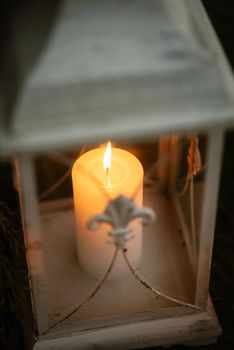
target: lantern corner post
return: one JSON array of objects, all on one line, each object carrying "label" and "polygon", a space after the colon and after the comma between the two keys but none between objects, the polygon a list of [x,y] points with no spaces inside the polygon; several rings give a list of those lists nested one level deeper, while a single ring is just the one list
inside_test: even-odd
[{"label": "lantern corner post", "polygon": [[20,153],[14,156],[13,160],[13,164],[15,172],[15,185],[19,194],[21,217],[24,235],[24,239],[26,254],[28,268],[30,292],[34,319],[34,332],[40,334],[49,328],[48,307],[47,301],[46,280],[43,251],[43,244],[41,232],[39,213],[39,207],[37,198],[37,194],[35,176],[33,165],[34,159],[32,155]]},{"label": "lantern corner post", "polygon": [[211,265],[213,247],[215,226],[219,187],[222,159],[223,147],[224,130],[220,128],[210,129],[208,137],[207,168],[207,172],[206,174],[201,214],[200,233],[198,246],[197,274],[195,292],[195,304],[206,310],[208,305],[209,285]]}]

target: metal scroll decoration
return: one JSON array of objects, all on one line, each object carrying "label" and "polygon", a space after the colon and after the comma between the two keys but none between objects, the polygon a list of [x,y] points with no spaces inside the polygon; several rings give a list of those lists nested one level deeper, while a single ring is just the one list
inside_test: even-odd
[{"label": "metal scroll decoration", "polygon": [[110,225],[111,229],[108,235],[107,244],[115,244],[115,250],[109,266],[103,277],[94,290],[90,293],[86,299],[64,318],[56,323],[45,332],[42,334],[47,334],[50,330],[55,328],[63,322],[70,318],[71,316],[85,305],[93,298],[103,285],[111,272],[119,252],[122,253],[127,266],[135,278],[144,286],[151,291],[158,297],[163,297],[163,298],[183,306],[189,307],[193,309],[201,309],[195,305],[185,302],[173,296],[168,295],[167,293],[148,284],[136,271],[128,259],[126,242],[133,238],[134,236],[133,230],[130,225],[131,221],[137,218],[142,218],[142,225],[150,224],[156,217],[155,213],[152,209],[143,207],[144,208],[137,208],[133,200],[124,196],[120,196],[109,202],[108,206],[103,214],[93,216],[87,224],[89,229],[95,231],[102,223],[106,223]]},{"label": "metal scroll decoration", "polygon": [[[97,229],[100,223],[108,223],[113,229],[109,232],[109,236],[113,239],[107,241],[107,243],[115,244],[116,248],[116,251],[121,250],[125,261],[129,269],[137,280],[148,289],[149,289],[158,297],[162,297],[166,299],[176,303],[182,306],[186,306],[195,309],[201,309],[195,305],[182,301],[179,299],[149,285],[136,271],[130,263],[127,256],[127,249],[125,245],[128,240],[133,238],[132,232],[132,228],[128,224],[133,220],[137,218],[143,218],[142,224],[145,225],[149,224],[154,221],[156,217],[155,213],[152,209],[143,207],[143,208],[138,209],[135,205],[134,201],[124,196],[119,196],[114,200],[109,202],[108,206],[104,214],[93,216],[89,221],[87,225],[89,229],[93,230]],[[116,253],[115,259],[117,255]]]}]

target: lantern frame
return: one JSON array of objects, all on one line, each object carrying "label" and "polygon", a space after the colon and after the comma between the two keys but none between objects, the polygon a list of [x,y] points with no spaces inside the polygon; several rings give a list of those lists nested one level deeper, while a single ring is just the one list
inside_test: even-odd
[{"label": "lantern frame", "polygon": [[[218,193],[218,187],[222,154],[223,132],[217,129],[210,131],[208,138],[207,166],[202,205],[202,215],[201,220],[198,261],[194,303],[198,308],[197,310],[181,305],[159,309],[158,312],[153,312],[151,317],[143,315],[133,318],[129,316],[127,324],[124,316],[115,319],[116,325],[110,322],[109,326],[99,320],[83,324],[91,330],[87,332],[77,326],[77,321],[73,324],[60,324],[50,330],[47,301],[48,302],[47,288],[37,288],[46,284],[46,280],[49,276],[45,269],[43,251],[43,239],[40,233],[41,222],[39,216],[40,208],[37,200],[35,175],[33,167],[33,159],[31,155],[22,155],[17,157],[16,166],[18,176],[22,213],[24,223],[28,262],[30,269],[30,278],[32,289],[34,314],[36,319],[39,336],[35,349],[43,349],[49,346],[57,346],[61,341],[61,333],[64,344],[72,349],[77,345],[78,338],[81,348],[90,344],[97,338],[106,337],[108,345],[123,342],[126,349],[130,346],[144,346],[146,337],[148,346],[163,344],[162,337],[168,338],[167,344],[180,343],[202,344],[215,341],[216,336],[220,334],[221,330],[215,315],[211,301],[208,295],[210,270],[211,262],[216,209]],[[174,204],[182,229],[187,248],[191,255],[192,247],[188,240],[188,234],[182,211],[178,200],[174,196]],[[69,205],[65,199],[55,204],[58,208],[44,205],[45,214],[58,210]],[[131,329],[139,329],[149,329],[141,336],[133,337]],[[182,336],[177,330],[183,326],[185,331]],[[200,323],[204,324],[204,329],[200,329]],[[199,337],[196,332],[196,328],[200,332]],[[190,331],[194,327],[194,334]],[[171,334],[168,336],[168,328]],[[121,340],[118,331],[122,335]],[[160,330],[155,333],[155,329]]]},{"label": "lantern frame", "polygon": [[[29,80],[16,109],[15,117],[10,128],[1,127],[1,146],[4,155],[15,155],[15,166],[20,199],[32,296],[33,311],[36,325],[37,338],[34,350],[63,347],[67,349],[87,348],[95,344],[108,348],[137,348],[149,346],[180,344],[205,344],[215,341],[221,330],[209,294],[209,282],[220,175],[224,130],[234,124],[234,113],[233,78],[228,64],[208,19],[200,2],[179,0],[175,3],[170,1],[163,0],[163,9],[169,13],[174,27],[186,41],[190,42],[193,52],[199,52],[199,60],[213,63],[215,82],[220,89],[212,90],[208,106],[202,104],[192,110],[181,108],[181,100],[172,100],[178,105],[175,112],[172,108],[157,111],[157,104],[151,99],[147,100],[150,89],[140,80],[143,91],[139,105],[127,107],[133,87],[131,81],[127,87],[127,104],[121,94],[117,96],[117,105],[105,105],[105,95],[112,83],[108,80],[107,86],[97,85],[101,92],[97,98],[93,95],[91,99],[94,105],[91,109],[79,110],[81,119],[74,118],[70,125],[66,125],[66,120],[62,119],[53,129],[53,125],[45,122],[48,116],[46,111],[44,116],[43,127],[38,129],[38,120],[31,120],[28,125],[35,104],[46,96],[41,93],[40,69],[44,70],[48,57],[42,57],[42,63]],[[120,317],[115,324],[94,322],[86,328],[79,329],[76,324],[61,324],[50,331],[47,293],[45,288],[39,288],[46,285],[45,259],[39,214],[41,209],[38,203],[34,163],[37,154],[58,149],[78,148],[84,143],[95,142],[103,139],[105,135],[128,142],[175,134],[188,133],[205,133],[207,138],[207,166],[203,196],[198,255],[194,303],[200,310],[189,309],[183,306],[160,310],[151,317],[142,313],[133,319]],[[192,248],[186,232],[186,227],[178,200],[175,196],[172,200],[183,230],[183,235],[190,258],[192,255]],[[172,158],[169,165],[171,170],[171,183],[176,176],[176,160]],[[221,91],[223,95],[218,103],[213,103]],[[103,114],[104,128],[100,128],[100,119]],[[110,112],[112,116],[112,122],[107,122]],[[96,110],[95,106],[99,106],[99,98],[101,108]],[[122,113],[126,120],[123,124]],[[122,86],[116,79],[116,85]],[[193,91],[198,91],[200,84]],[[138,7],[139,1],[134,1]],[[192,54],[189,59],[192,63]],[[152,87],[156,86],[153,80]],[[112,5],[116,6],[115,0]]]}]

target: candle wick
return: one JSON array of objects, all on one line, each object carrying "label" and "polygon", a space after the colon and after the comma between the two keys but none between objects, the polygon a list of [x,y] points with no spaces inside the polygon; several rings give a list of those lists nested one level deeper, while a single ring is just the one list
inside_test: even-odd
[{"label": "candle wick", "polygon": [[109,173],[110,168],[107,167],[106,170],[107,184],[108,187],[112,185],[111,184]]}]

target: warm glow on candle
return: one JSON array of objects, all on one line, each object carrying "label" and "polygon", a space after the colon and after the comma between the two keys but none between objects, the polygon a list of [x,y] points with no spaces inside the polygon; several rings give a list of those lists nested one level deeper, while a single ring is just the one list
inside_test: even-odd
[{"label": "warm glow on candle", "polygon": [[111,152],[112,154],[111,144],[109,141],[105,151],[103,159],[103,165],[105,173],[108,175],[109,171],[111,167]]},{"label": "warm glow on candle", "polygon": [[[90,231],[87,224],[92,216],[104,214],[109,202],[121,196],[125,196],[131,199],[134,194],[134,202],[138,208],[142,207],[143,185],[143,167],[137,158],[128,151],[117,148],[111,148],[111,144],[109,141],[105,151],[103,147],[90,150],[85,153],[76,160],[72,170],[72,176],[74,195],[75,216],[77,227],[77,247],[80,267],[91,276],[98,279],[102,278],[109,265],[114,253],[115,249],[114,245],[108,244],[110,227],[106,224],[101,224],[99,228],[94,232]],[[128,253],[128,257],[135,268],[139,266],[141,257],[142,245],[142,229],[138,219],[131,223],[134,239],[128,241],[127,245]],[[129,270],[120,253],[114,265],[111,278],[117,279],[129,275]]]}]

